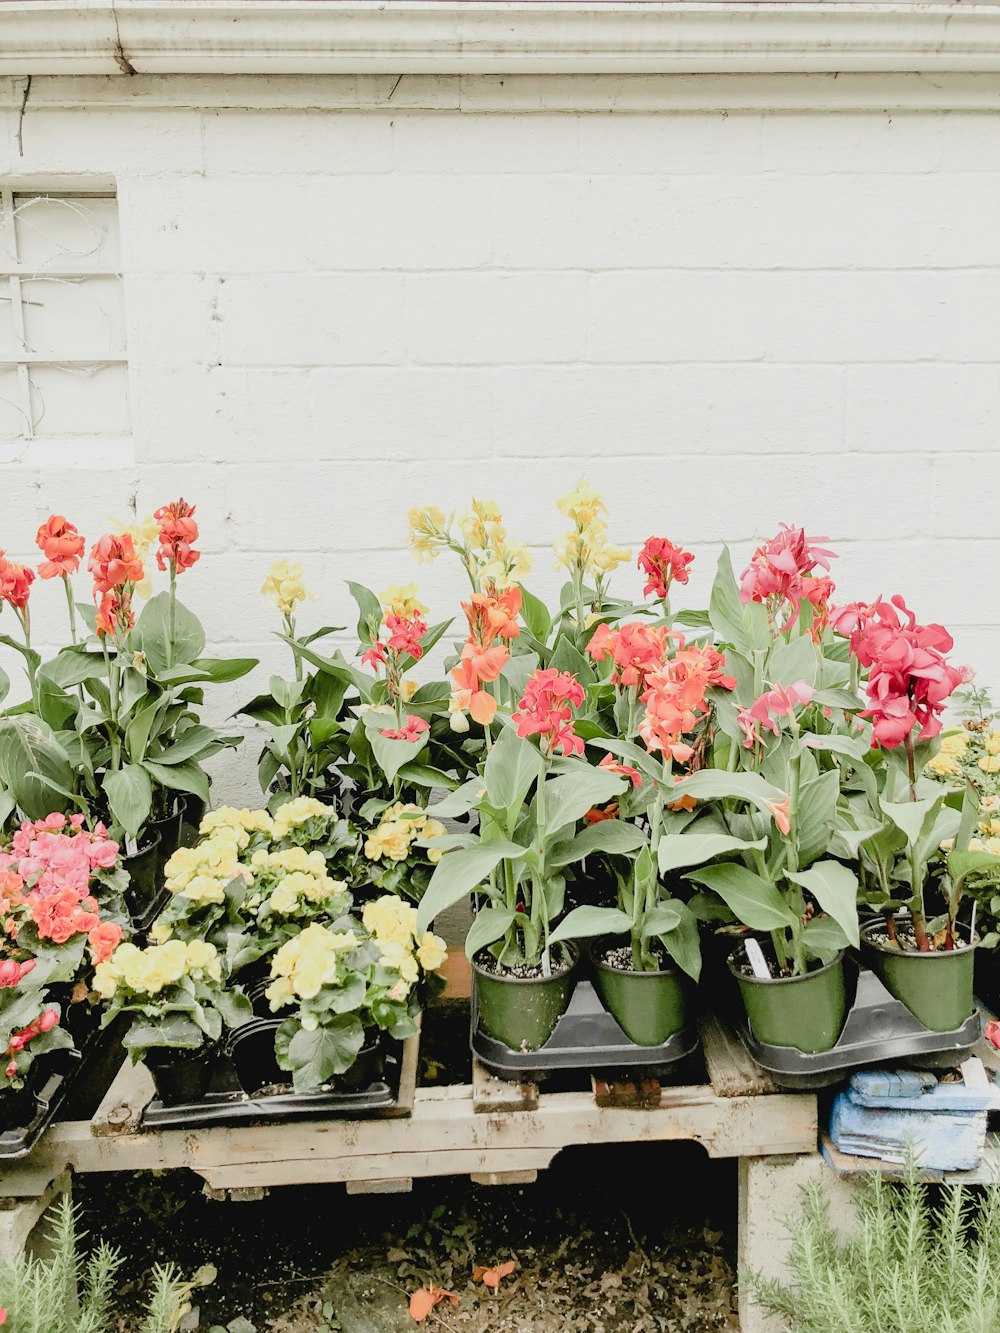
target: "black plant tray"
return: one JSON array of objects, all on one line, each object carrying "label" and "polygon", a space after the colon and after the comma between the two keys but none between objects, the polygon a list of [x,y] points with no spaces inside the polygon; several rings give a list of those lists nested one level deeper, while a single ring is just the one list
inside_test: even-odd
[{"label": "black plant tray", "polygon": [[143,1110],[142,1123],[145,1128],[182,1129],[324,1119],[341,1116],[360,1116],[383,1113],[398,1105],[401,1071],[401,1047],[391,1042],[385,1051],[385,1077],[357,1091],[319,1090],[296,1094],[289,1085],[280,1085],[282,1091],[247,1093],[238,1080],[235,1066],[227,1050],[221,1049],[212,1071],[207,1092],[200,1100],[165,1106],[157,1097]]},{"label": "black plant tray", "polygon": [[836,1045],[828,1051],[811,1054],[789,1047],[772,1045],[757,1041],[749,1029],[744,1014],[734,1025],[749,1054],[777,1085],[790,1090],[810,1090],[838,1084],[854,1069],[915,1057],[964,1052],[976,1045],[981,1033],[979,1010],[975,1011],[959,1028],[946,1033],[929,1030],[899,1001],[893,998],[872,971],[861,966],[858,974],[856,995],[841,1035]]},{"label": "black plant tray", "polygon": [[695,1027],[686,1028],[661,1045],[650,1047],[637,1045],[628,1038],[612,1015],[605,1009],[591,983],[581,979],[576,985],[567,1010],[559,1019],[552,1035],[543,1047],[533,1051],[514,1051],[480,1029],[475,983],[473,987],[471,1009],[471,1048],[474,1055],[491,1074],[503,1079],[540,1081],[553,1074],[576,1070],[591,1073],[655,1077],[669,1073],[677,1063],[693,1053],[699,1043]]},{"label": "black plant tray", "polygon": [[34,1091],[34,1112],[27,1124],[0,1131],[0,1162],[18,1160],[27,1156],[56,1116],[71,1107],[73,1115],[89,1120],[102,1100],[121,1064],[122,1040],[128,1022],[116,1021],[107,1028],[94,1030],[84,1041],[81,1049],[67,1049],[53,1053],[51,1060],[44,1058],[48,1067]]}]

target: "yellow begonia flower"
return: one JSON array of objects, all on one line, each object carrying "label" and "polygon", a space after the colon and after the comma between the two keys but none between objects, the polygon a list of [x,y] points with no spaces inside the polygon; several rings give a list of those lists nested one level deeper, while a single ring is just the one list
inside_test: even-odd
[{"label": "yellow begonia flower", "polygon": [[991,731],[984,737],[985,747],[990,756],[1000,754],[1000,731]]},{"label": "yellow begonia flower", "polygon": [[394,895],[388,894],[366,904],[363,910],[362,919],[365,928],[378,941],[393,941],[404,947],[411,947],[416,938],[417,909]]},{"label": "yellow begonia flower", "polygon": [[412,583],[405,585],[392,585],[384,590],[379,595],[380,604],[386,613],[404,617],[423,616],[427,614],[428,608],[417,596],[417,584]]},{"label": "yellow begonia flower", "polygon": [[221,829],[194,848],[180,848],[172,855],[164,869],[165,884],[171,894],[199,902],[223,902],[225,888],[235,879],[242,878],[248,882],[252,879],[252,870],[239,862],[238,845],[231,829]]},{"label": "yellow begonia flower", "polygon": [[281,560],[273,564],[261,589],[262,594],[275,604],[281,614],[287,616],[291,614],[297,604],[311,596],[304,587],[303,578],[303,568],[301,563]]},{"label": "yellow begonia flower", "polygon": [[1000,752],[993,754],[985,754],[980,758],[978,767],[987,773],[996,773],[1000,772]]},{"label": "yellow begonia flower", "polygon": [[434,971],[441,967],[447,958],[447,949],[444,939],[427,930],[422,936],[416,954],[417,959],[421,967],[426,971]]},{"label": "yellow begonia flower", "polygon": [[398,972],[402,980],[411,985],[419,979],[419,967],[416,960],[406,944],[396,940],[388,939],[377,941],[380,953],[380,960],[385,966]]},{"label": "yellow begonia flower", "polygon": [[335,810],[330,806],[308,796],[302,796],[287,802],[279,807],[273,818],[273,838],[280,842],[292,829],[300,826],[313,818],[328,818],[335,815]]},{"label": "yellow begonia flower", "polygon": [[232,835],[242,851],[248,845],[252,834],[259,832],[270,836],[272,832],[272,821],[266,810],[251,810],[225,806],[207,813],[199,826],[199,832],[203,837]]},{"label": "yellow begonia flower", "polygon": [[292,998],[311,999],[318,995],[323,986],[336,978],[338,954],[356,947],[358,941],[353,931],[335,932],[314,922],[278,950],[272,959],[271,968],[272,984],[265,992],[273,1012]]}]

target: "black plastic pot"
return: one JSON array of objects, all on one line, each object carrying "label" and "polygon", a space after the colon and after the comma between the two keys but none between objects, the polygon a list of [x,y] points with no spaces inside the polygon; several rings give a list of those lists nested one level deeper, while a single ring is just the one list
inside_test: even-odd
[{"label": "black plastic pot", "polygon": [[1000,950],[980,947],[976,952],[974,974],[975,994],[993,1014],[1000,1013]]},{"label": "black plastic pot", "polygon": [[752,1035],[757,1041],[775,1046],[792,1047],[804,1052],[815,1053],[830,1050],[837,1042],[843,1030],[849,1008],[843,951],[830,963],[810,971],[803,976],[759,978],[745,975],[741,969],[745,954],[742,944],[729,958],[729,968],[737,981]]},{"label": "black plastic pot", "polygon": [[146,1052],[144,1062],[152,1075],[159,1098],[164,1105],[171,1105],[198,1100],[205,1095],[208,1087],[217,1050],[216,1043],[210,1043],[194,1051],[179,1050],[167,1048],[155,1048]]},{"label": "black plastic pot", "polygon": [[359,1051],[353,1063],[343,1074],[335,1076],[330,1080],[330,1087],[343,1092],[359,1092],[382,1079],[384,1070],[385,1056],[380,1033],[370,1031],[365,1033],[366,1043]]},{"label": "black plastic pot", "polygon": [[177,797],[171,814],[147,825],[147,832],[159,834],[159,845],[157,854],[160,873],[181,843],[185,813],[187,806],[186,797]]},{"label": "black plastic pot", "polygon": [[292,1075],[278,1066],[275,1051],[275,1034],[281,1023],[282,1019],[255,1019],[246,1023],[233,1033],[229,1042],[229,1050],[240,1086],[247,1094],[252,1095],[264,1088],[278,1085],[287,1086],[292,1082]]},{"label": "black plastic pot", "polygon": [[158,900],[161,890],[160,859],[160,835],[154,830],[147,828],[142,847],[136,852],[122,857],[122,865],[129,875],[129,882],[124,894],[126,906],[134,922],[144,921],[154,908],[158,911]]},{"label": "black plastic pot", "polygon": [[250,1001],[255,1015],[263,1020],[274,1017],[266,996],[266,991],[273,981],[270,972],[270,957],[258,960],[240,969],[233,978],[233,982],[241,989]]},{"label": "black plastic pot", "polygon": [[192,847],[198,842],[200,835],[199,829],[207,808],[206,802],[194,795],[189,793],[184,797],[185,807],[181,823],[179,845],[185,847]]},{"label": "black plastic pot", "polygon": [[20,1129],[29,1124],[36,1114],[36,1100],[34,1088],[27,1082],[22,1088],[18,1089],[8,1086],[0,1089],[0,1133],[11,1130]]},{"label": "black plastic pot", "polygon": [[475,974],[480,1025],[487,1035],[499,1041],[512,1050],[538,1050],[549,1040],[559,1019],[567,1009],[576,981],[580,954],[575,945],[564,945],[571,958],[570,964],[549,977],[519,977],[490,970],[474,958],[472,965]]}]

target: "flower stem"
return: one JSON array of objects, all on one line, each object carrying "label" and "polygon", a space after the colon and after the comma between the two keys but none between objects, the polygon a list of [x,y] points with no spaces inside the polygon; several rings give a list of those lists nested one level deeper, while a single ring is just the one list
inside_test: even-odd
[{"label": "flower stem", "polygon": [[166,647],[167,665],[168,669],[173,666],[176,626],[176,560],[170,559],[170,576],[168,614],[168,639]]},{"label": "flower stem", "polygon": [[[931,952],[931,946],[927,935],[923,897],[923,875],[916,843],[911,841],[908,848],[911,883],[911,902],[910,907],[913,930],[919,952]],[[910,801],[917,802],[915,751],[912,730],[904,738],[904,746],[907,760]]]},{"label": "flower stem", "polygon": [[62,577],[67,603],[70,627],[71,639],[73,646],[77,645],[76,615],[71,586],[68,575],[64,574]]}]

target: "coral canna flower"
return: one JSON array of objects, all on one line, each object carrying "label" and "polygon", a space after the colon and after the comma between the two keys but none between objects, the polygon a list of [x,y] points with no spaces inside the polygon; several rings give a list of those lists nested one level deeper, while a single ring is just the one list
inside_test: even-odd
[{"label": "coral canna flower", "polygon": [[72,523],[60,515],[52,515],[39,527],[36,537],[36,544],[47,560],[39,566],[38,573],[42,579],[70,576],[76,572],[85,549],[85,540]]}]

